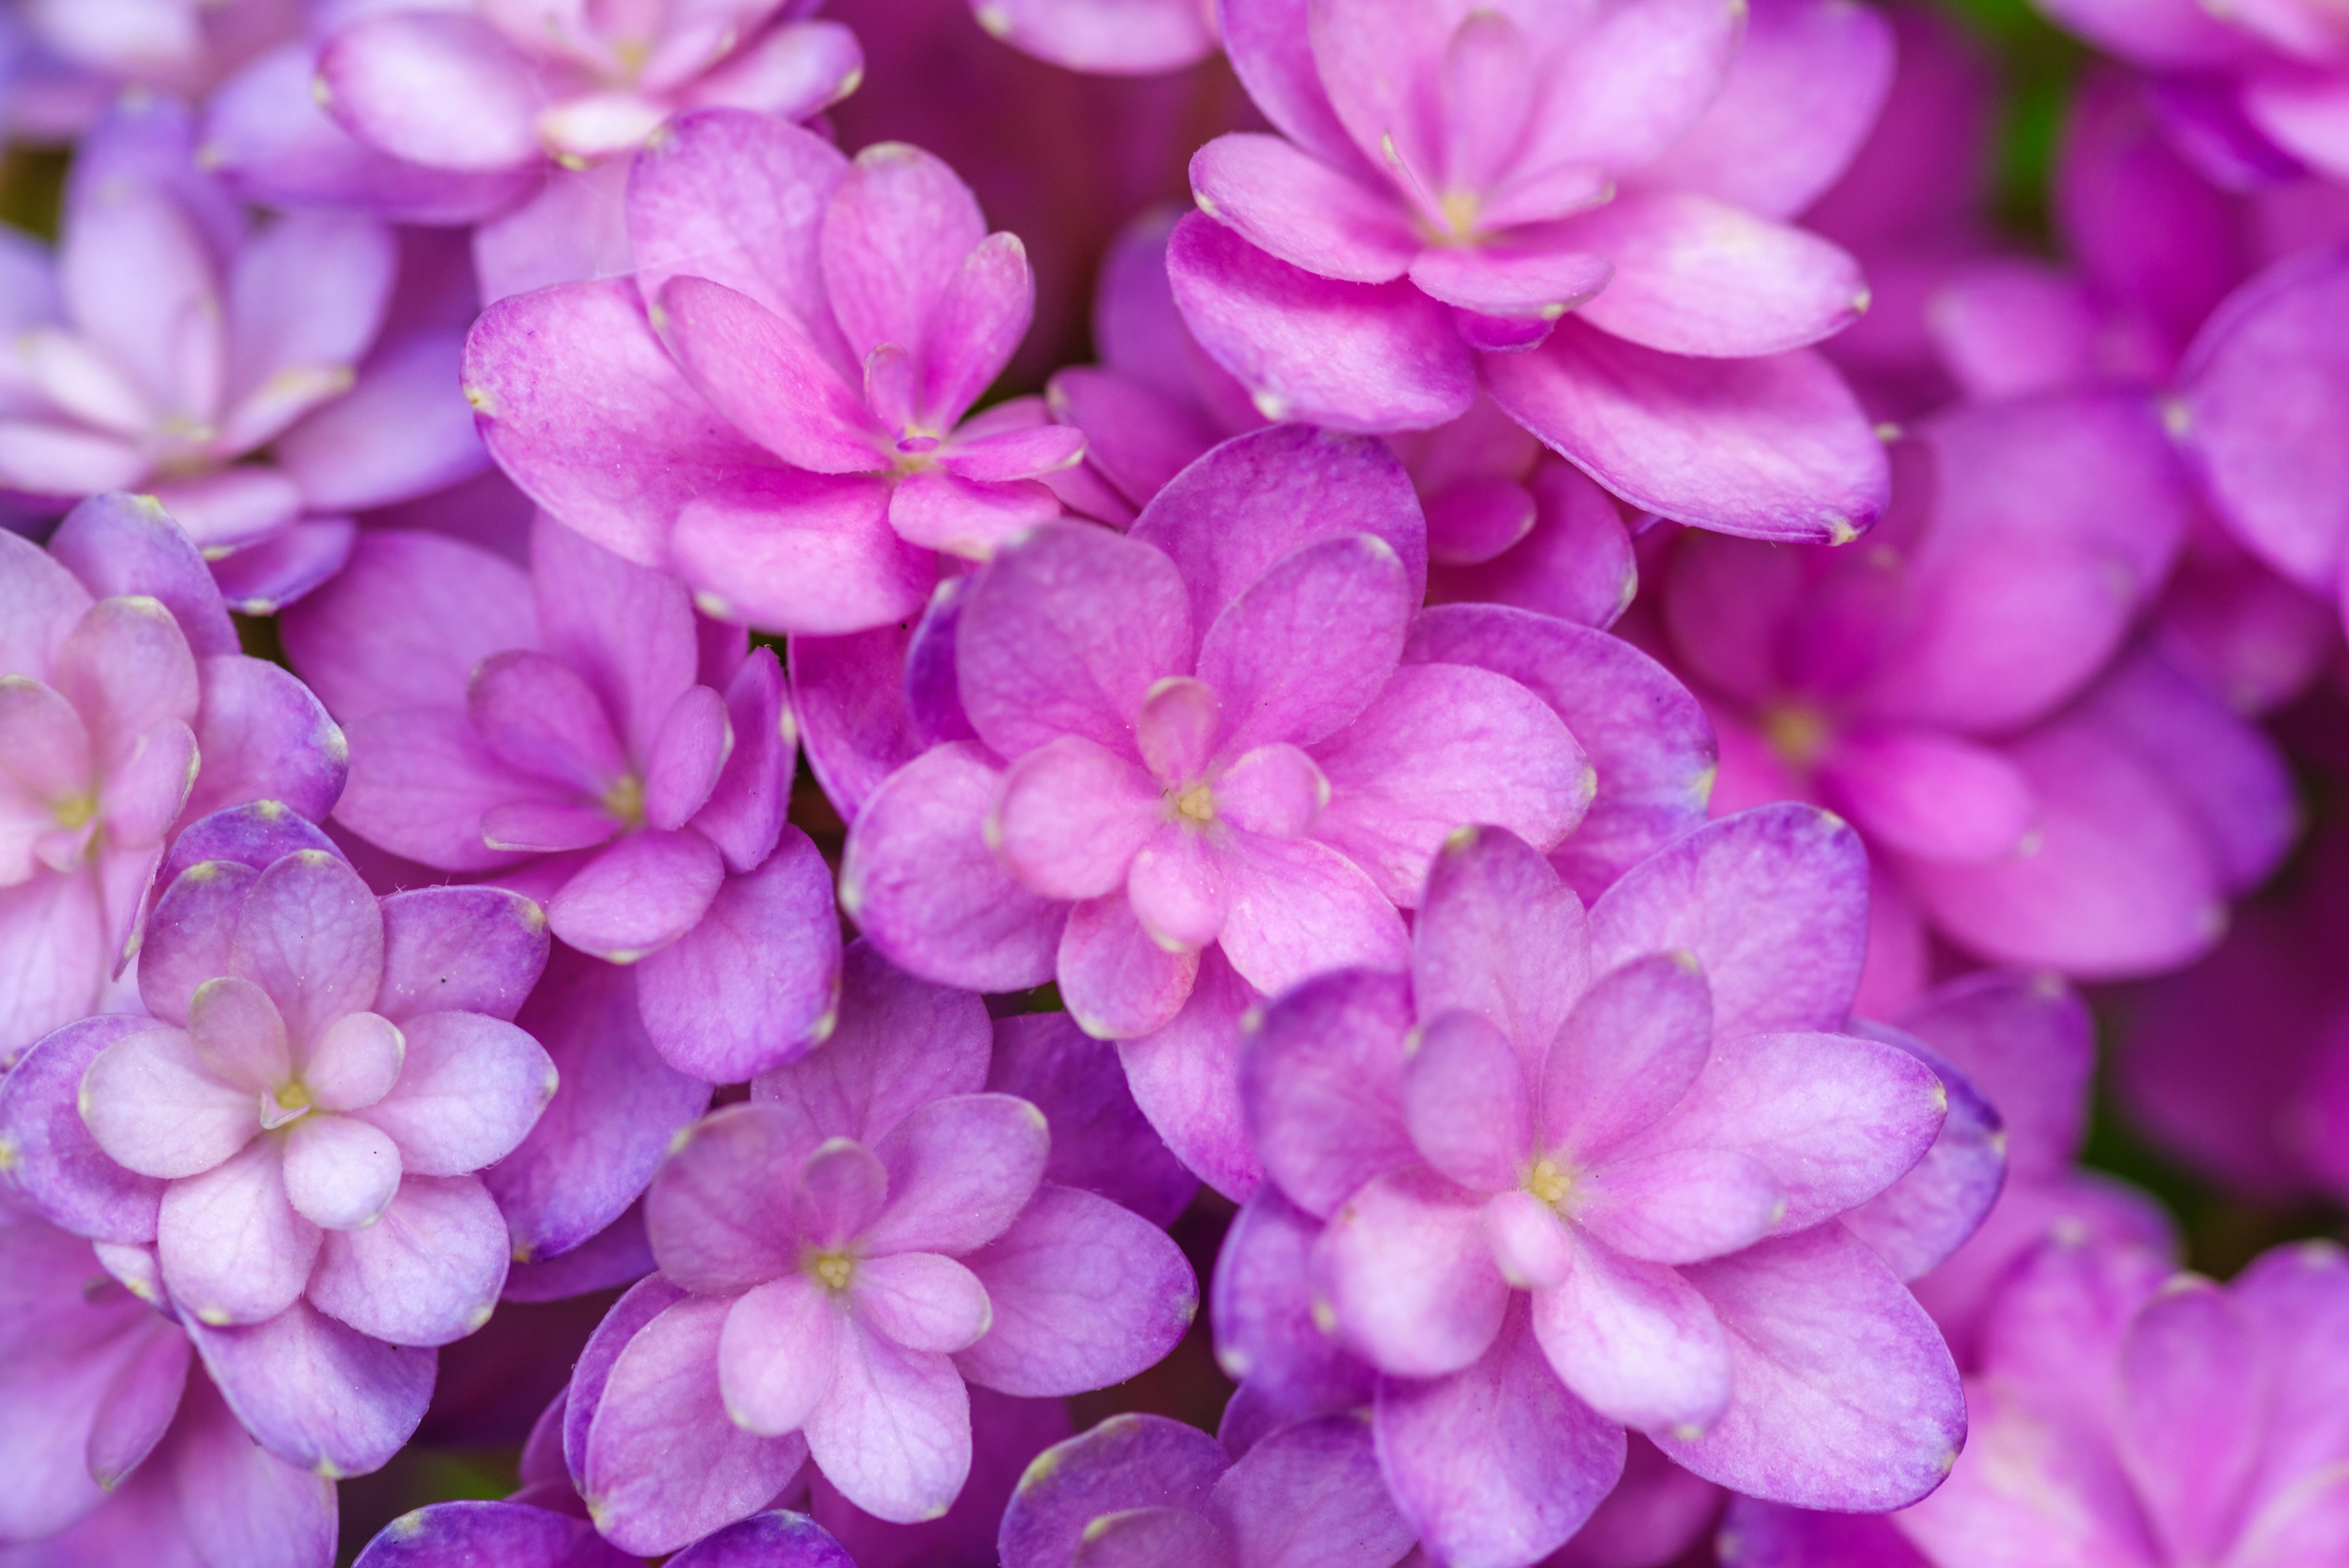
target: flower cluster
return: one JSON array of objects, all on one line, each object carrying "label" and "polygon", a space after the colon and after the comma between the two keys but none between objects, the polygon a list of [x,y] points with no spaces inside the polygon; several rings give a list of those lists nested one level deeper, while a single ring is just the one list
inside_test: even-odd
[{"label": "flower cluster", "polygon": [[[0,1568],[2328,1568],[2349,1560],[2349,992],[2336,971],[2349,915],[2349,24],[2333,0],[2052,0],[1983,34],[1949,0],[10,0],[0,16]],[[2001,92],[2061,115],[1996,161]]]}]

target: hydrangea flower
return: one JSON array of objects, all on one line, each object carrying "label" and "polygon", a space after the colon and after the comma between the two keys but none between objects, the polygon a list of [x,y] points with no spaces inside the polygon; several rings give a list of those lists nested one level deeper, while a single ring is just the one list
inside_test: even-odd
[{"label": "hydrangea flower", "polygon": [[192,161],[192,129],[182,107],[160,99],[119,109],[86,142],[75,165],[54,266],[20,258],[11,265],[9,317],[16,335],[0,380],[0,487],[56,503],[107,491],[151,490],[205,552],[229,601],[248,613],[267,614],[333,575],[350,550],[354,513],[438,492],[481,470],[486,459],[450,385],[460,345],[455,334],[419,327],[387,331],[400,259],[393,231],[367,216],[300,212],[258,225]]},{"label": "hydrangea flower", "polygon": [[1044,1452],[1030,1466],[1003,1516],[998,1552],[1004,1568],[1387,1568],[1411,1552],[1413,1534],[1387,1497],[1367,1422],[1351,1414],[1298,1423],[1264,1438],[1236,1459],[1215,1438],[1162,1416],[1119,1415]]},{"label": "hydrangea flower", "polygon": [[47,551],[0,529],[0,1062],[7,1062],[47,1032],[101,1008],[136,937],[151,880],[176,826],[227,804],[267,797],[304,817],[323,818],[343,787],[345,740],[315,698],[282,669],[241,654],[229,616],[196,548],[152,499],[114,495],[85,501],[57,528]]},{"label": "hydrangea flower", "polygon": [[591,1341],[574,1376],[564,1429],[564,1456],[601,1532],[623,1550],[664,1552],[753,1511],[781,1491],[809,1458],[845,1500],[885,1521],[913,1522],[946,1513],[973,1462],[966,1380],[1030,1397],[1105,1386],[1155,1363],[1180,1336],[1195,1309],[1195,1288],[1179,1250],[1154,1226],[1103,1198],[1043,1180],[1053,1141],[1042,1112],[1015,1096],[987,1093],[989,1029],[978,999],[907,979],[860,944],[846,954],[841,1028],[823,1050],[755,1081],[750,1103],[721,1108],[682,1138],[647,1194],[647,1221],[661,1272],[624,1296]]},{"label": "hydrangea flower", "polygon": [[805,835],[783,822],[793,750],[780,669],[771,650],[748,650],[742,633],[698,620],[684,587],[542,518],[533,534],[529,573],[480,548],[433,534],[371,532],[339,580],[287,616],[283,632],[292,657],[351,735],[352,779],[336,820],[375,846],[448,873],[494,873],[543,902],[553,934],[574,950],[635,969],[636,1002],[653,1045],[677,1069],[709,1082],[740,1082],[808,1047],[828,1028],[839,947],[826,868]]},{"label": "hydrangea flower", "polygon": [[2218,11],[2183,0],[2116,4],[2111,0],[2041,0],[2041,8],[2059,24],[2153,74],[2158,85],[2156,102],[2168,138],[2215,183],[2237,188],[2280,182],[2309,171],[2336,181],[2349,181],[2349,26],[2323,0],[2276,0]]},{"label": "hydrangea flower", "polygon": [[328,1568],[336,1553],[335,1484],[260,1448],[249,1438],[193,1354],[189,1337],[137,1272],[138,1250],[93,1246],[0,1196],[0,1399],[11,1415],[0,1455],[0,1556],[28,1568],[115,1563],[186,1563],[194,1568]]},{"label": "hydrangea flower", "polygon": [[44,143],[80,136],[129,89],[146,88],[174,95],[200,96],[251,57],[298,33],[303,7],[297,0],[30,0],[0,18],[0,105],[12,135]]},{"label": "hydrangea flower", "polygon": [[1007,363],[1032,313],[1032,283],[1017,237],[988,234],[974,198],[941,161],[902,143],[866,148],[853,162],[820,138],[785,123],[737,111],[709,111],[682,119],[637,160],[627,199],[636,279],[557,286],[498,303],[472,330],[464,376],[492,454],[549,512],[627,558],[679,574],[711,613],[779,630],[845,633],[915,614],[937,579],[937,550],[982,559],[1007,537],[1059,512],[1039,475],[1079,460],[1081,434],[1046,421],[1040,403],[1008,405],[966,423],[963,416]]},{"label": "hydrangea flower", "polygon": [[1662,615],[1681,668],[1707,701],[1722,736],[1721,811],[1790,796],[1817,800],[1851,817],[1879,854],[1867,1006],[1890,1012],[1920,989],[1923,921],[1985,958],[2100,977],[2173,967],[2208,950],[2224,926],[2225,897],[2271,870],[2296,829],[2289,788],[2271,746],[2212,697],[2149,654],[2123,652],[2132,621],[2174,561],[2193,503],[2149,409],[2136,396],[2067,393],[1951,410],[1903,445],[1899,507],[1861,552],[1793,552],[1693,535],[1680,541],[1663,592]]},{"label": "hydrangea flower", "polygon": [[1320,1320],[1375,1368],[1378,1449],[1398,1505],[1435,1555],[1459,1564],[1529,1564],[1568,1539],[1617,1481],[1630,1425],[1697,1475],[1745,1492],[1815,1507],[1883,1511],[1937,1486],[1964,1435],[1963,1407],[1948,1349],[1890,1269],[1838,1219],[1889,1189],[1932,1148],[1951,1100],[1940,1080],[1909,1051],[1842,1033],[1865,940],[1865,864],[1854,835],[1808,807],[1779,806],[1719,822],[1667,847],[1618,880],[1589,912],[1524,843],[1494,828],[1462,833],[1436,865],[1414,929],[1409,977],[1348,971],[1308,984],[1269,1004],[1241,1065],[1249,1121],[1269,1177],[1290,1204],[1327,1222],[1305,1251]]},{"label": "hydrangea flower", "polygon": [[1716,0],[1633,0],[1609,7],[1488,6],[1465,16],[1418,0],[1367,5],[1237,0],[1222,8],[1226,51],[1253,99],[1282,134],[1230,134],[1200,150],[1190,172],[1200,212],[1177,224],[1168,253],[1176,299],[1198,341],[1275,416],[1369,431],[1427,429],[1466,413],[1481,384],[1508,414],[1634,506],[1712,528],[1770,538],[1845,541],[1868,526],[1885,504],[1884,456],[1846,386],[1807,347],[1839,331],[1868,306],[1867,287],[1847,254],[1785,221],[1831,183],[1866,133],[1890,76],[1889,35],[1871,11],[1801,0],[1756,7],[1744,70],[1746,7]]},{"label": "hydrangea flower", "polygon": [[[502,1568],[636,1568],[645,1559],[616,1551],[583,1521],[515,1502],[455,1501],[431,1504],[398,1519],[378,1534],[357,1559],[356,1568],[470,1568],[492,1562]],[[777,1510],[755,1514],[719,1530],[665,1560],[669,1568],[859,1568],[844,1549],[814,1521],[802,1514]]]},{"label": "hydrangea flower", "polygon": [[1072,70],[1114,76],[1149,75],[1189,67],[1215,53],[1218,42],[1214,6],[1193,0],[971,0],[972,14],[988,33],[1030,55]]},{"label": "hydrangea flower", "polygon": [[[1420,493],[1427,516],[1430,602],[1479,601],[1512,604],[1593,626],[1609,626],[1629,604],[1637,581],[1629,535],[1613,502],[1568,464],[1545,457],[1537,441],[1482,397],[1465,415],[1433,431],[1388,436]],[[1222,440],[1265,423],[1242,387],[1198,348],[1176,310],[1164,271],[1168,215],[1154,211],[1122,232],[1102,264],[1092,317],[1101,364],[1061,369],[1047,385],[1052,418],[1085,432],[1084,463],[1046,477],[1070,511],[1124,528],[1172,477]]]},{"label": "hydrangea flower", "polygon": [[671,115],[716,104],[801,119],[855,90],[864,65],[854,35],[839,24],[808,18],[821,0],[758,0],[719,6],[663,3],[619,9],[517,0],[477,0],[453,5],[396,2],[322,9],[312,39],[270,51],[225,84],[208,107],[204,138],[209,158],[250,198],[268,204],[357,207],[415,223],[474,223],[535,196],[524,219],[540,243],[563,244],[562,221],[579,193],[564,175],[636,151]]}]

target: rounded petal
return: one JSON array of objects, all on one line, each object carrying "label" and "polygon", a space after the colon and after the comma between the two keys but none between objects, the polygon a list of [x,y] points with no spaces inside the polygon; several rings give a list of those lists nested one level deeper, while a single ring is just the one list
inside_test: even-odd
[{"label": "rounded petal", "polygon": [[514,1024],[473,1012],[438,1012],[409,1017],[404,1029],[406,1060],[390,1092],[358,1113],[360,1118],[385,1131],[398,1145],[406,1169],[425,1177],[453,1177],[479,1170],[507,1156],[520,1144],[558,1088],[556,1066],[535,1039]]},{"label": "rounded petal", "polygon": [[284,1156],[285,1192],[296,1213],[327,1230],[347,1231],[372,1225],[381,1219],[400,1186],[399,1151],[381,1130],[348,1116],[313,1113],[288,1128]]},{"label": "rounded petal", "polygon": [[1532,1322],[1545,1355],[1568,1386],[1602,1415],[1637,1428],[1700,1431],[1720,1415],[1732,1397],[1732,1361],[1726,1336],[1708,1303],[1671,1267],[1624,1257],[1587,1240],[1575,1248],[1572,1268],[1559,1285],[1535,1295]]},{"label": "rounded petal", "polygon": [[92,1061],[117,1042],[152,1027],[149,1020],[128,1015],[103,1015],[67,1025],[36,1043],[0,1080],[0,1145],[13,1153],[8,1179],[14,1191],[48,1221],[76,1234],[129,1243],[153,1241],[162,1180],[130,1171],[105,1154],[78,1110],[79,1087]]},{"label": "rounded petal", "polygon": [[371,1337],[397,1345],[436,1346],[463,1337],[486,1323],[503,1284],[511,1257],[504,1220],[479,1179],[410,1176],[401,1181],[398,1194],[378,1222],[359,1230],[330,1231],[308,1285],[308,1297],[317,1307]]},{"label": "rounded petal", "polygon": [[79,1082],[79,1106],[91,1137],[109,1158],[138,1174],[166,1179],[192,1177],[213,1169],[243,1150],[261,1128],[255,1090],[226,1083],[212,1067],[187,1032],[167,1028],[148,1028],[116,1038],[90,1061]]},{"label": "rounded petal", "polygon": [[1459,1372],[1483,1357],[1500,1332],[1511,1293],[1494,1263],[1486,1240],[1481,1197],[1415,1165],[1375,1178],[1339,1208],[1315,1250],[1316,1269],[1345,1342],[1392,1376],[1433,1378]]},{"label": "rounded petal", "polygon": [[863,1511],[892,1522],[912,1523],[945,1513],[971,1469],[971,1444],[968,1395],[953,1362],[943,1355],[905,1349],[854,1323],[842,1338],[833,1382],[805,1424],[810,1452],[828,1480]]},{"label": "rounded petal", "polygon": [[423,1417],[433,1386],[437,1362],[432,1351],[394,1345],[371,1338],[299,1302],[264,1322],[239,1327],[214,1327],[199,1321],[186,1324],[211,1377],[245,1430],[274,1456],[305,1471],[332,1477],[365,1474],[383,1467],[409,1441]]},{"label": "rounded petal", "polygon": [[846,1337],[852,1333],[847,1304],[810,1274],[796,1273],[758,1286],[730,1303],[718,1343],[716,1374],[730,1418],[744,1430],[765,1437],[781,1437],[799,1429],[829,1390]]}]

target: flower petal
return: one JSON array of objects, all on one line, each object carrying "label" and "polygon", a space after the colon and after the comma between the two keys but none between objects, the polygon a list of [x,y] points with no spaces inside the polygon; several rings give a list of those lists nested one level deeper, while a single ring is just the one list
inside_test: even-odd
[{"label": "flower petal", "polygon": [[306,1293],[314,1304],[368,1336],[393,1344],[426,1346],[444,1345],[471,1334],[488,1320],[506,1276],[511,1254],[505,1222],[478,1178],[406,1177],[381,1220],[363,1229],[328,1232]]}]

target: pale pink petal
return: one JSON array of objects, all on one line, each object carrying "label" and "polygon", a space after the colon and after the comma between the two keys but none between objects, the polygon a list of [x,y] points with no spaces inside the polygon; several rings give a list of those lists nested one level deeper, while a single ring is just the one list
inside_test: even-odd
[{"label": "pale pink petal", "polygon": [[175,1181],[165,1189],[158,1226],[158,1247],[163,1276],[174,1301],[199,1320],[215,1324],[254,1324],[274,1316],[300,1297],[320,1248],[320,1230],[294,1211],[285,1192],[280,1150],[273,1141],[254,1141],[231,1159],[202,1174]]},{"label": "pale pink petal", "polygon": [[508,1271],[511,1247],[503,1217],[478,1178],[410,1177],[402,1179],[398,1194],[378,1222],[359,1230],[328,1231],[306,1292],[313,1304],[368,1336],[397,1345],[425,1346],[445,1345],[473,1332],[488,1320]]},{"label": "pale pink petal", "polygon": [[1567,1386],[1602,1415],[1640,1429],[1702,1429],[1718,1417],[1731,1398],[1732,1361],[1725,1334],[1705,1300],[1670,1267],[1628,1259],[1587,1240],[1575,1248],[1572,1270],[1557,1288],[1536,1294],[1532,1322],[1544,1354]]}]

